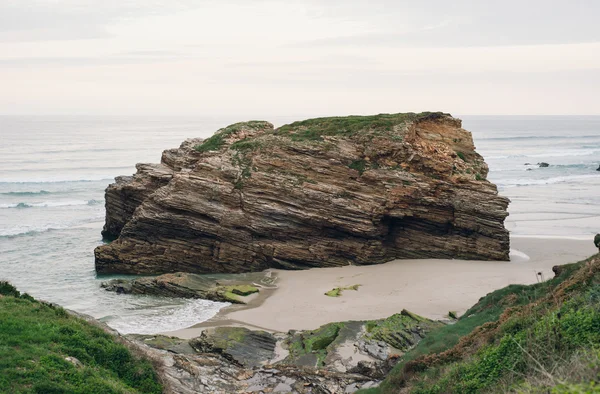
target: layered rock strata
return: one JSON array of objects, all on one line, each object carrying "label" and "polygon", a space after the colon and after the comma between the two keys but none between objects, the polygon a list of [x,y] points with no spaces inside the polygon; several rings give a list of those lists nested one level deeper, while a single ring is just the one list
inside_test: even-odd
[{"label": "layered rock strata", "polygon": [[135,176],[118,178],[106,191],[106,222],[103,235],[116,241],[96,248],[96,270],[102,273],[164,273],[181,271],[194,273],[259,271],[270,267],[296,269],[354,264],[376,264],[399,258],[453,258],[487,260],[509,260],[509,237],[504,225],[509,200],[498,195],[495,185],[487,181],[488,166],[475,150],[471,133],[461,128],[461,121],[443,113],[422,113],[311,119],[275,128],[268,122],[256,121],[235,124],[222,129],[206,140],[188,140],[178,149],[166,150],[159,165],[139,164]]},{"label": "layered rock strata", "polygon": [[399,356],[411,349],[432,330],[442,327],[443,323],[429,320],[405,311],[385,319],[369,321],[356,321],[331,323],[311,331],[293,331],[286,334],[252,330],[242,327],[217,327],[205,329],[199,337],[187,340],[163,336],[128,335],[128,340],[162,365],[159,370],[168,391],[183,393],[352,393],[362,388],[375,387],[395,364]]}]

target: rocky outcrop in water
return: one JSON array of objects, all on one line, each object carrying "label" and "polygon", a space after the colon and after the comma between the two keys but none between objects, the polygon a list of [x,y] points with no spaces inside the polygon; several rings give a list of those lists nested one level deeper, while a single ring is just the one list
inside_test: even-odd
[{"label": "rocky outcrop in water", "polygon": [[315,267],[381,263],[397,258],[454,258],[508,261],[509,237],[504,225],[509,200],[498,195],[496,186],[486,180],[488,169],[482,157],[475,152],[471,133],[461,128],[461,121],[443,113],[423,113],[313,119],[275,128],[268,122],[256,121],[231,125],[205,140],[187,140],[180,148],[164,151],[160,165],[140,164],[134,177],[120,177],[106,191],[106,223],[103,233],[106,238],[118,239],[95,250],[96,270],[101,273],[236,272],[259,271],[270,267],[296,269]]},{"label": "rocky outcrop in water", "polygon": [[133,279],[114,279],[101,283],[101,287],[108,291],[125,294],[150,295],[164,297],[187,298],[197,298],[220,302],[228,302],[242,304],[246,303],[245,297],[259,292],[261,288],[271,288],[275,287],[276,274],[270,272],[229,275],[227,278],[185,273],[164,274],[156,277],[145,277]]}]

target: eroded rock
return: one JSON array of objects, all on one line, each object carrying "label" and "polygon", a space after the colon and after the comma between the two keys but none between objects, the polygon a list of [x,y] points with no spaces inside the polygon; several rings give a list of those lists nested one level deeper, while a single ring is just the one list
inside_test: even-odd
[{"label": "eroded rock", "polygon": [[221,130],[205,141],[188,141],[178,149],[165,151],[160,165],[138,165],[138,173],[131,178],[120,178],[106,190],[107,217],[104,234],[118,240],[96,248],[96,270],[103,273],[230,272],[259,271],[269,267],[296,269],[315,267],[381,263],[397,258],[452,258],[494,260],[509,260],[509,236],[504,224],[509,200],[498,195],[495,185],[486,180],[488,168],[481,156],[475,152],[471,133],[461,128],[461,121],[443,113],[422,113],[315,119],[298,122],[275,129],[270,123],[259,121],[235,124]]}]

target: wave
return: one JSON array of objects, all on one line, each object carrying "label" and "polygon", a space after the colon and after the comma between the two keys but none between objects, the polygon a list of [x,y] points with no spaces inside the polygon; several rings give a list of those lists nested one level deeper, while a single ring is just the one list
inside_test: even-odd
[{"label": "wave", "polygon": [[10,192],[0,193],[0,195],[19,196],[27,196],[46,195],[51,194],[53,193],[48,191],[42,190],[38,191],[32,191],[14,192]]},{"label": "wave", "polygon": [[509,187],[522,186],[545,185],[553,184],[562,183],[576,182],[588,179],[596,179],[600,180],[600,174],[588,174],[582,175],[561,176],[544,179],[521,179],[502,181],[496,181],[497,186]]},{"label": "wave", "polygon": [[56,230],[62,230],[91,223],[100,222],[104,219],[104,214],[100,215],[97,215],[80,220],[63,223],[52,223],[37,227],[29,226],[15,227],[4,229],[0,229],[0,238],[12,238],[24,236],[29,236]]},{"label": "wave", "polygon": [[550,140],[567,139],[571,140],[578,139],[600,139],[600,137],[597,133],[593,135],[589,135],[573,136],[569,135],[557,136],[524,136],[502,137],[477,137],[476,140],[479,141],[501,141],[524,140]]},{"label": "wave", "polygon": [[4,209],[13,208],[21,209],[24,208],[39,208],[52,207],[75,206],[87,205],[91,206],[101,204],[104,202],[101,200],[97,200],[91,199],[93,200],[56,201],[52,202],[28,203],[23,202],[8,204],[0,204],[0,208]]},{"label": "wave", "polygon": [[186,301],[184,305],[178,307],[162,308],[157,308],[151,311],[147,314],[133,314],[130,316],[108,316],[100,319],[122,334],[154,334],[165,332],[173,331],[186,328],[198,323],[208,320],[216,315],[221,308],[230,305],[229,303],[215,302],[199,299]]},{"label": "wave", "polygon": [[54,179],[46,178],[20,179],[8,178],[0,178],[0,184],[37,184],[41,183],[45,184],[52,183],[74,183],[87,182],[110,181],[114,181],[114,176],[101,175],[99,176],[92,176],[83,178],[79,177],[74,177],[52,178]]},{"label": "wave", "polygon": [[[529,164],[512,164],[509,166],[503,166],[501,167],[496,165],[490,166],[490,174],[494,174],[504,172],[514,172],[538,170],[539,166],[537,163],[531,163]],[[595,164],[570,164],[566,165],[556,164],[550,164],[549,168],[555,170],[584,170],[587,172],[595,170],[599,167]],[[546,168],[542,168],[538,171],[546,171]],[[581,174],[581,171],[578,172]]]},{"label": "wave", "polygon": [[550,151],[543,153],[530,154],[508,155],[496,155],[484,156],[486,160],[491,159],[491,160],[498,159],[520,159],[527,160],[527,158],[540,158],[563,157],[571,157],[590,156],[600,154],[600,151],[597,146],[593,149],[578,149],[554,151]]},{"label": "wave", "polygon": [[21,173],[27,171],[41,172],[42,173],[49,172],[62,173],[74,170],[81,171],[79,172],[92,170],[115,173],[120,173],[129,171],[133,171],[136,169],[131,166],[90,166],[86,167],[80,166],[75,165],[66,167],[51,167],[47,165],[45,168],[13,168],[3,171],[6,173]]}]

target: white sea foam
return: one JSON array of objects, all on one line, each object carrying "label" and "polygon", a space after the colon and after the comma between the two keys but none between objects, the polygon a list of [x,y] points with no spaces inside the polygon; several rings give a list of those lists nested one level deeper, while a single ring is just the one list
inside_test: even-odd
[{"label": "white sea foam", "polygon": [[198,300],[187,300],[181,307],[156,308],[148,309],[146,313],[136,313],[123,316],[111,316],[102,320],[122,334],[128,334],[132,333],[141,334],[154,334],[182,329],[207,320],[215,316],[220,309],[231,304],[197,299]]},{"label": "white sea foam", "polygon": [[113,181],[115,176],[111,175],[97,175],[83,176],[74,174],[70,176],[61,176],[41,178],[0,178],[0,183],[9,184],[24,184],[49,183],[56,183],[79,182]]},{"label": "white sea foam", "polygon": [[51,223],[37,226],[33,225],[20,225],[7,228],[0,228],[0,238],[5,237],[14,237],[28,235],[32,235],[53,230],[62,230],[90,223],[101,221],[104,219],[104,213],[78,220],[60,223]]},{"label": "white sea foam", "polygon": [[71,200],[69,201],[53,201],[34,203],[27,203],[23,202],[6,204],[0,204],[0,208],[30,208],[53,207],[73,206],[88,205],[97,205],[103,202],[99,200]]},{"label": "white sea foam", "polygon": [[596,179],[600,181],[600,174],[587,174],[585,175],[581,175],[561,176],[544,179],[522,179],[500,180],[496,182],[498,186],[507,187],[525,186],[540,185],[546,185],[562,183],[576,182],[583,181],[591,179]]}]

